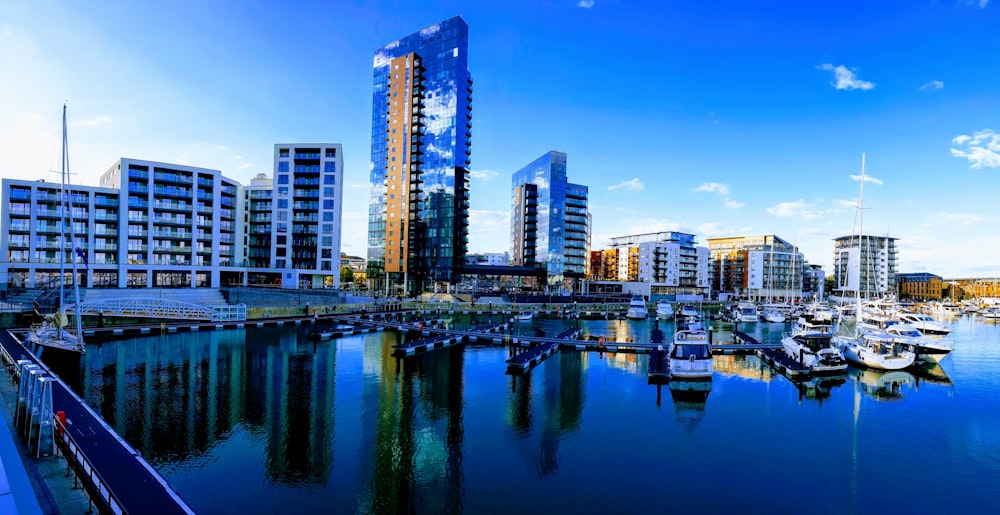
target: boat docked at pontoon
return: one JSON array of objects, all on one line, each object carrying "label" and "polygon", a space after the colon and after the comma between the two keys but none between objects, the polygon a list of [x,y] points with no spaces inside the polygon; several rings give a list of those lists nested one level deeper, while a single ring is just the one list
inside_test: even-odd
[{"label": "boat docked at pontoon", "polygon": [[669,351],[671,380],[702,380],[711,379],[713,372],[713,359],[706,331],[700,327],[700,324],[693,324],[690,328],[677,331]]},{"label": "boat docked at pontoon", "polygon": [[897,317],[900,322],[910,324],[920,332],[925,335],[946,335],[952,331],[943,324],[928,315],[916,313],[899,313]]},{"label": "boat docked at pontoon", "polygon": [[834,343],[841,351],[847,360],[859,366],[883,370],[901,370],[913,365],[916,359],[916,354],[911,351],[905,349],[903,345],[895,341],[895,337],[887,333],[881,332],[865,332],[861,331],[855,336],[840,336],[834,337]]},{"label": "boat docked at pontoon", "polygon": [[913,326],[909,324],[899,323],[888,325],[885,329],[886,333],[895,337],[893,340],[902,345],[905,349],[915,353],[918,359],[926,361],[938,362],[952,352],[952,349],[938,340],[923,335]]},{"label": "boat docked at pontoon", "polygon": [[785,354],[807,369],[814,375],[832,375],[845,374],[847,369],[847,363],[841,351],[832,345],[833,336],[825,327],[817,328],[805,328],[797,322],[795,325],[796,329],[793,333],[785,333],[781,340]]},{"label": "boat docked at pontoon", "polygon": [[631,298],[627,314],[627,318],[634,320],[640,320],[648,318],[648,311],[644,297],[640,295],[636,295]]},{"label": "boat docked at pontoon", "polygon": [[692,305],[686,303],[677,314],[678,323],[685,323],[691,321],[697,320],[700,316],[696,308]]},{"label": "boat docked at pontoon", "polygon": [[662,300],[657,303],[656,308],[656,315],[658,319],[662,319],[667,320],[674,318],[674,311],[671,304],[665,300]]},{"label": "boat docked at pontoon", "polygon": [[751,302],[740,302],[732,309],[733,317],[735,322],[754,322],[758,321],[757,307]]}]

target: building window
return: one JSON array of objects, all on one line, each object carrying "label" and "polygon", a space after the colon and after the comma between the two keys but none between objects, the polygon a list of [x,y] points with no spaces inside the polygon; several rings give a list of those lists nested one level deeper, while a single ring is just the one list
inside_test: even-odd
[{"label": "building window", "polygon": [[281,157],[285,158],[289,157],[289,149],[285,148],[281,149],[279,149],[279,157]]},{"label": "building window", "polygon": [[[288,172],[289,170],[289,163],[286,161],[282,161],[278,163],[278,171],[281,172]],[[287,157],[287,153],[286,155],[283,157]]]},{"label": "building window", "polygon": [[278,235],[276,241],[277,241],[277,245],[286,245],[287,243],[287,236],[283,235]]},{"label": "building window", "polygon": [[287,209],[288,207],[288,200],[286,199],[278,199],[277,204],[279,209]]},{"label": "building window", "polygon": [[332,222],[333,220],[333,212],[328,211],[324,211],[326,212],[323,212],[323,221],[326,222]]},{"label": "building window", "polygon": [[336,171],[336,162],[332,161],[327,161],[324,166],[325,166],[324,172],[335,173]]},{"label": "building window", "polygon": [[324,190],[324,196],[329,197],[333,197],[334,195],[334,188],[332,187],[325,187]]},{"label": "building window", "polygon": [[334,148],[329,148],[325,149],[325,154],[327,158],[331,158],[336,157],[336,149]]},{"label": "building window", "polygon": [[335,175],[325,175],[324,178],[324,184],[327,185],[331,185],[335,184]]},{"label": "building window", "polygon": [[323,234],[328,235],[333,233],[333,225],[331,224],[323,224]]},{"label": "building window", "polygon": [[[278,184],[288,184],[289,182],[289,175],[286,173],[282,174],[279,174],[278,179]],[[287,169],[287,163],[282,163],[285,164]]]},{"label": "building window", "polygon": [[334,200],[330,199],[325,199],[323,202],[323,209],[333,210],[334,206]]}]

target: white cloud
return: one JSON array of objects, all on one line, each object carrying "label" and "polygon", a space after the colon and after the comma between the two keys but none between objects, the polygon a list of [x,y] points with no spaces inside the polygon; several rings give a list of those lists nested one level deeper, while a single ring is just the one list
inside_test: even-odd
[{"label": "white cloud", "polygon": [[585,9],[589,9],[593,7],[596,1],[592,0],[580,0],[577,4],[577,6]]},{"label": "white cloud", "polygon": [[469,214],[470,252],[500,252],[509,250],[510,232],[510,213],[506,211],[501,211],[470,209]]},{"label": "white cloud", "polygon": [[870,90],[875,87],[875,83],[858,79],[854,71],[842,65],[835,66],[826,62],[816,68],[826,71],[833,71],[835,82],[830,83],[838,90],[853,90],[857,89],[864,90]]},{"label": "white cloud", "polygon": [[920,90],[926,91],[927,90],[939,90],[943,89],[944,85],[944,81],[933,80],[926,83],[920,87]]},{"label": "white cloud", "polygon": [[103,115],[95,118],[80,121],[73,123],[76,125],[94,127],[104,124],[112,123],[112,117],[109,115]]},{"label": "white cloud", "polygon": [[638,178],[634,178],[609,187],[608,186],[608,191],[612,191],[618,189],[625,189],[633,191],[641,191],[644,189],[644,185]]},{"label": "white cloud", "polygon": [[780,203],[772,207],[767,208],[767,212],[772,215],[781,218],[794,218],[815,219],[820,218],[820,214],[813,205],[805,203],[805,201],[801,199],[796,201]]},{"label": "white cloud", "polygon": [[949,149],[954,157],[965,158],[972,162],[971,169],[980,169],[984,167],[993,168],[1000,167],[1000,135],[989,128],[975,132],[972,136],[966,135],[960,135],[953,138],[952,143],[960,147],[964,145],[966,149],[954,148]]},{"label": "white cloud", "polygon": [[695,229],[695,235],[702,237],[719,237],[733,234],[733,231],[727,228],[721,222],[707,222],[697,226]]},{"label": "white cloud", "polygon": [[236,168],[239,170],[245,170],[254,166],[253,163],[243,163]]},{"label": "white cloud", "polygon": [[692,191],[699,192],[714,192],[724,196],[729,194],[729,190],[728,185],[720,183],[711,182],[707,183],[703,183]]},{"label": "white cloud", "polygon": [[471,179],[484,180],[489,180],[498,176],[499,172],[492,170],[470,170],[469,173]]},{"label": "white cloud", "polygon": [[968,225],[986,220],[983,216],[971,213],[958,213],[942,212],[935,215],[935,220],[944,224],[955,224]]},{"label": "white cloud", "polygon": [[[865,175],[864,178],[865,182],[869,182],[874,184],[881,185],[883,184],[883,181],[871,176]],[[862,176],[858,175],[850,175],[850,178],[855,181],[860,181]]]},{"label": "white cloud", "polygon": [[741,208],[745,206],[745,203],[740,202],[732,200],[727,198],[726,200],[725,198],[725,203],[726,207],[737,209]]}]

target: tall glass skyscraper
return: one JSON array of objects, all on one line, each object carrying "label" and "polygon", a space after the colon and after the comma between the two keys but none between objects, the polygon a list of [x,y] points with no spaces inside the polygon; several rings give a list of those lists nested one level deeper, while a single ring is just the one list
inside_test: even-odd
[{"label": "tall glass skyscraper", "polygon": [[549,285],[556,285],[568,278],[583,278],[585,271],[587,253],[589,249],[588,232],[588,186],[568,183],[566,173],[567,155],[561,152],[550,151],[515,173],[512,178],[512,201],[511,234],[513,264],[520,266],[540,265],[546,269]]},{"label": "tall glass skyscraper", "polygon": [[375,51],[368,240],[368,277],[373,288],[390,290],[400,288],[405,292],[426,290],[437,284],[455,282],[467,250],[469,197],[468,170],[470,165],[472,80],[468,68],[468,27],[461,17],[454,17],[393,42]]}]

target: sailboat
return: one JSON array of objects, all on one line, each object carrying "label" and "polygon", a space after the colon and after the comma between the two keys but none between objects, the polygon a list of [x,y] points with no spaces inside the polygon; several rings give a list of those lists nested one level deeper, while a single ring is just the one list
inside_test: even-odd
[{"label": "sailboat", "polygon": [[[65,103],[63,107],[62,128],[61,180],[60,193],[63,205],[63,227],[60,270],[61,278],[57,312],[47,315],[42,323],[32,327],[27,334],[27,339],[35,348],[35,352],[40,355],[46,347],[81,354],[85,353],[81,318],[79,309],[80,301],[77,260],[73,251],[75,236],[73,229],[70,196],[66,190],[66,180],[69,170],[66,107]],[[64,306],[65,296],[64,286],[67,243],[66,233],[69,229],[69,250],[72,257],[73,285],[75,296],[75,320],[76,330],[75,334],[67,329],[68,321]]]},{"label": "sailboat", "polygon": [[859,202],[857,208],[857,217],[858,255],[856,261],[857,265],[858,281],[855,292],[856,301],[855,312],[857,318],[853,335],[840,335],[833,339],[847,360],[859,366],[882,370],[898,370],[909,367],[914,363],[916,356],[913,352],[906,350],[890,335],[883,332],[871,332],[863,331],[863,312],[861,302],[861,291],[862,285],[861,268],[863,241],[863,208],[865,173],[865,157],[863,153],[860,184]]}]

